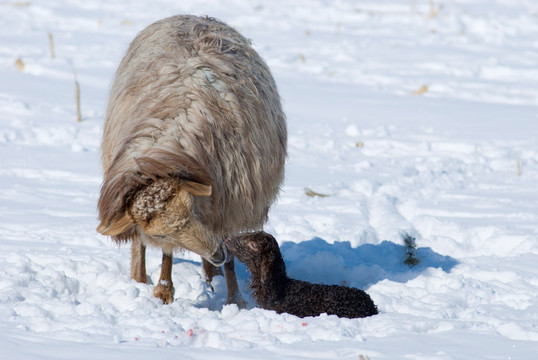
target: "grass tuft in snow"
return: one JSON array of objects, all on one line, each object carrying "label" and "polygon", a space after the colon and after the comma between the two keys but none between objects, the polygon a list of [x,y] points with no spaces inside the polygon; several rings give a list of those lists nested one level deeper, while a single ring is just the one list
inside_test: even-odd
[{"label": "grass tuft in snow", "polygon": [[416,254],[416,247],[417,249],[415,238],[406,233],[402,235],[402,236],[406,250],[406,257],[403,263],[407,265],[411,268],[417,265],[420,261],[417,257]]},{"label": "grass tuft in snow", "polygon": [[20,71],[24,71],[25,67],[25,64],[21,58],[17,58],[19,59],[16,59],[15,64],[16,68]]},{"label": "grass tuft in snow", "polygon": [[319,197],[323,198],[328,197],[331,195],[319,193],[309,188],[305,188],[305,195],[309,197]]},{"label": "grass tuft in snow", "polygon": [[428,90],[428,85],[423,85],[422,87],[410,93],[412,95],[421,95],[427,92]]}]

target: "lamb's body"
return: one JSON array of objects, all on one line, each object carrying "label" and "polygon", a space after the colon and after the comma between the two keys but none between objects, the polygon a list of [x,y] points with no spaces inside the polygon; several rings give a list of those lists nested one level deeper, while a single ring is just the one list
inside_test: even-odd
[{"label": "lamb's body", "polygon": [[261,232],[233,237],[226,240],[227,247],[238,259],[246,265],[251,273],[251,287],[253,291],[253,295],[258,305],[265,309],[274,310],[278,313],[289,313],[300,317],[317,316],[323,313],[349,318],[367,317],[378,313],[375,305],[368,294],[359,289],[335,285],[312,284],[307,282],[288,278],[286,274],[285,265],[276,240],[269,234]]},{"label": "lamb's body", "polygon": [[[281,293],[274,298],[266,294],[263,296],[257,295],[256,298],[260,306],[265,309],[274,310],[278,313],[289,313],[300,317],[317,316],[323,313],[340,317],[351,318],[356,318],[365,317],[377,314],[375,306],[370,298],[364,291],[354,288],[336,285],[314,284],[299,280],[287,278],[277,284],[277,289],[280,288]],[[252,287],[256,292],[256,286]]]},{"label": "lamb's body", "polygon": [[[218,239],[251,229],[261,229],[282,182],[286,152],[286,125],[275,83],[266,65],[244,37],[220,21],[193,16],[175,16],[157,22],[144,29],[132,42],[117,71],[111,91],[103,135],[102,152],[104,180],[99,201],[100,232],[110,235],[118,242],[133,241],[132,277],[145,283],[145,270],[142,257],[138,253],[145,251],[145,245],[150,244],[162,248],[164,254],[170,256],[174,249],[185,248],[195,251],[213,263],[221,263],[224,248]],[[181,229],[164,238],[158,231],[159,225],[147,225],[157,214],[161,217],[160,223],[196,223],[196,232]],[[180,205],[187,215],[178,220],[165,218],[179,212],[165,209],[165,205],[133,209],[134,204],[169,204],[180,193],[185,195]],[[205,186],[192,192],[192,182]]]}]

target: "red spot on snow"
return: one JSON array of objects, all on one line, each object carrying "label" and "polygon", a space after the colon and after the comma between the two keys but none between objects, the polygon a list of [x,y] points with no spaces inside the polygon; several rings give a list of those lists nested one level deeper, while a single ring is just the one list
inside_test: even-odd
[{"label": "red spot on snow", "polygon": [[139,338],[137,337],[134,338],[135,341],[139,341]]},{"label": "red spot on snow", "polygon": [[305,323],[304,321],[301,325],[304,327],[308,326],[307,325],[306,321]]},{"label": "red spot on snow", "polygon": [[188,337],[192,337],[193,335],[194,334],[192,329],[190,329],[185,332]]}]

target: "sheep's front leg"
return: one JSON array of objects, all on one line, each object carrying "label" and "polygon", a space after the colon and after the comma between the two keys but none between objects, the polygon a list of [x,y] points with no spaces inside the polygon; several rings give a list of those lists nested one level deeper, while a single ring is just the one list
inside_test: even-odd
[{"label": "sheep's front leg", "polygon": [[202,265],[206,278],[206,282],[210,287],[213,292],[215,291],[212,285],[211,285],[213,277],[219,275],[223,275],[222,269],[219,266],[218,268],[213,265],[208,261],[206,259],[202,258]]},{"label": "sheep's front leg", "polygon": [[[237,304],[240,309],[246,308],[246,302],[243,298],[239,290],[237,281],[236,276],[234,264],[234,259],[230,252],[228,252],[228,256],[231,256],[231,260],[224,264],[225,276],[227,287],[227,300],[226,304]],[[206,282],[214,292],[214,289],[211,283],[214,276],[219,275],[223,275],[222,269],[216,267],[203,258],[202,261],[202,266],[206,276]]]},{"label": "sheep's front leg", "polygon": [[166,254],[163,252],[161,273],[158,284],[154,288],[154,296],[161,299],[164,304],[169,304],[173,302],[174,290],[172,280],[172,274],[173,256]]},{"label": "sheep's front leg", "polygon": [[241,309],[246,308],[247,303],[243,298],[239,290],[235,271],[234,258],[230,253],[227,254],[232,258],[224,264],[225,275],[227,287],[227,304],[236,304]]},{"label": "sheep's front leg", "polygon": [[146,246],[142,242],[139,237],[135,235],[132,241],[131,248],[131,278],[138,282],[147,284],[147,279],[145,262]]}]

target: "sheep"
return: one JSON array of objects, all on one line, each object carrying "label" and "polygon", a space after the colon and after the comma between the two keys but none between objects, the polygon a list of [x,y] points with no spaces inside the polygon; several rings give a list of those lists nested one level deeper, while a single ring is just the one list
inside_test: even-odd
[{"label": "sheep", "polygon": [[200,255],[208,284],[221,271],[217,268],[224,264],[228,292],[227,303],[245,304],[237,287],[233,257],[228,255],[222,239],[246,231],[261,230],[283,181],[287,142],[286,121],[275,82],[266,64],[243,36],[221,21],[207,17],[180,15],[157,21],[140,32],[131,43],[117,70],[110,92],[103,132],[102,151],[103,181],[98,202],[99,224],[97,231],[112,238],[116,243],[131,243],[131,277],[138,282],[147,283],[145,260],[146,245],[163,249],[161,276],[154,288],[154,295],[165,303],[171,303],[175,297],[171,276],[174,250],[187,249]]},{"label": "sheep", "polygon": [[336,285],[312,284],[307,282],[288,278],[286,274],[286,268],[278,244],[273,236],[262,231],[250,234],[245,234],[225,239],[226,245],[238,260],[244,263],[251,274],[250,286],[253,291],[253,295],[258,305],[265,309],[273,310],[279,313],[288,313],[300,317],[317,316],[323,313],[348,318],[360,318],[374,315],[378,313],[377,307],[368,294],[361,290],[354,288]]}]

